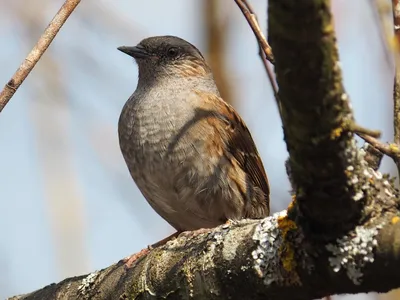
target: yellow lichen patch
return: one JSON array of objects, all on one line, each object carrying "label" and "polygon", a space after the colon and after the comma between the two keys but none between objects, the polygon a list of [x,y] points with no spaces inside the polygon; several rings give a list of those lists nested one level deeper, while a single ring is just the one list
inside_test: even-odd
[{"label": "yellow lichen patch", "polygon": [[399,44],[396,36],[390,36],[388,37],[389,45],[392,49],[394,51],[399,51]]},{"label": "yellow lichen patch", "polygon": [[326,34],[330,34],[334,32],[334,27],[332,23],[328,23],[327,25],[323,27],[323,32]]},{"label": "yellow lichen patch", "polygon": [[295,261],[294,260],[294,252],[292,248],[293,247],[282,247],[281,252],[281,254],[285,253],[285,255],[280,257],[282,257],[282,264],[285,270],[289,272],[293,271],[293,270],[296,265]]},{"label": "yellow lichen patch", "polygon": [[291,195],[292,200],[289,204],[287,209],[288,213],[293,209],[294,209],[296,202],[296,194],[292,194],[294,195]]},{"label": "yellow lichen patch", "polygon": [[[278,218],[278,225],[282,232],[283,237],[285,240],[287,233],[291,230],[296,229],[297,227],[296,223],[288,218],[287,216],[282,216]],[[291,205],[293,203],[292,201]],[[289,206],[290,208],[290,205]]]},{"label": "yellow lichen patch", "polygon": [[398,145],[397,145],[393,143],[389,144],[389,146],[390,150],[395,152],[399,152],[399,148]]},{"label": "yellow lichen patch", "polygon": [[[291,220],[286,216],[278,217],[278,227],[280,228],[284,242],[279,250],[281,262],[284,269],[289,273],[290,277],[289,279],[291,283],[296,283],[300,285],[301,284],[299,276],[296,271],[297,264],[295,258],[295,254],[294,249],[291,243],[286,240],[286,237],[289,231],[294,230],[298,227],[295,222]],[[288,209],[294,204],[292,202]]]},{"label": "yellow lichen patch", "polygon": [[343,128],[341,127],[339,127],[335,129],[331,132],[331,138],[332,140],[340,137],[343,131]]},{"label": "yellow lichen patch", "polygon": [[400,217],[396,216],[392,218],[391,222],[393,225],[400,221]]}]

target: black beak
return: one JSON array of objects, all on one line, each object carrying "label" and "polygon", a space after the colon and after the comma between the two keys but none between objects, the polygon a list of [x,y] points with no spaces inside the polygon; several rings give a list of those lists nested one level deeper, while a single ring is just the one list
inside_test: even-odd
[{"label": "black beak", "polygon": [[136,59],[139,58],[147,58],[149,55],[145,48],[140,45],[132,47],[127,46],[123,46],[117,48],[117,49],[126,54]]}]

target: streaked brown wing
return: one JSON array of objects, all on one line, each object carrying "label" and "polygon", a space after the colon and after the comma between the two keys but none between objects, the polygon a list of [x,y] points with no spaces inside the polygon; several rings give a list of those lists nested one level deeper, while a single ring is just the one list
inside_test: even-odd
[{"label": "streaked brown wing", "polygon": [[269,194],[270,192],[268,179],[257,149],[250,133],[244,122],[234,109],[234,108],[220,98],[213,94],[197,91],[196,94],[204,99],[205,105],[204,109],[212,112],[220,120],[224,123],[225,127],[224,134],[226,137],[227,141],[225,141],[229,149],[229,151],[237,161],[242,169],[248,174],[250,180],[253,185],[260,188],[264,192],[266,201],[269,201]]}]

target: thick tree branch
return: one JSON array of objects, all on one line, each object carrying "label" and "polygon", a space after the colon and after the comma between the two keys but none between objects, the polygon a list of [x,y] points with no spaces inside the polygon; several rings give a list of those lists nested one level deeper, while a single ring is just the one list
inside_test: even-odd
[{"label": "thick tree branch", "polygon": [[[393,100],[394,134],[394,141],[393,139],[394,144],[400,147],[400,71],[399,67],[400,63],[399,53],[400,45],[400,0],[392,0],[393,20],[396,50],[398,50],[394,52],[395,54],[395,71],[393,93]],[[394,160],[398,170],[398,174],[400,177],[400,157]]]},{"label": "thick tree branch", "polygon": [[307,220],[308,226],[315,233],[320,232],[324,239],[328,239],[353,227],[355,221],[361,217],[362,206],[368,202],[365,191],[368,186],[368,177],[364,174],[366,163],[357,148],[349,124],[354,124],[352,112],[349,106],[349,99],[343,88],[332,17],[330,10],[330,1],[326,0],[291,1],[287,0],[269,0],[269,40],[275,56],[275,67],[279,89],[285,138],[290,156],[290,162],[293,179],[296,184],[299,215]]},{"label": "thick tree branch", "polygon": [[0,93],[0,113],[9,101],[22,83],[26,78],[34,67],[55,37],[60,29],[73,11],[80,2],[80,0],[66,0],[63,5],[45,30],[43,34],[40,38],[37,43],[11,78]]},{"label": "thick tree branch", "polygon": [[285,211],[263,220],[246,220],[218,227],[209,233],[196,236],[182,236],[152,251],[127,271],[122,262],[91,274],[67,279],[57,284],[53,284],[30,294],[11,298],[28,300],[35,299],[213,299],[272,299],[279,300],[314,299],[332,294],[368,292],[373,291],[384,292],[399,286],[398,277],[400,250],[399,244],[400,228],[397,203],[393,191],[387,181],[376,173],[374,190],[382,188],[386,190],[377,195],[370,207],[376,213],[342,237],[328,243],[321,243],[310,240],[296,223],[287,216]]}]

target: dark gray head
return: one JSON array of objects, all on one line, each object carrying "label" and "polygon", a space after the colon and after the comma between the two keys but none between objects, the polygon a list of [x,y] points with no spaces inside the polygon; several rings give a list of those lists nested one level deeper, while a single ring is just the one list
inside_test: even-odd
[{"label": "dark gray head", "polygon": [[180,77],[198,77],[210,75],[212,73],[200,51],[195,46],[180,38],[173,36],[157,36],[144,39],[136,46],[122,46],[117,49],[133,57],[137,63],[139,68],[139,79],[142,78],[171,76]]}]

